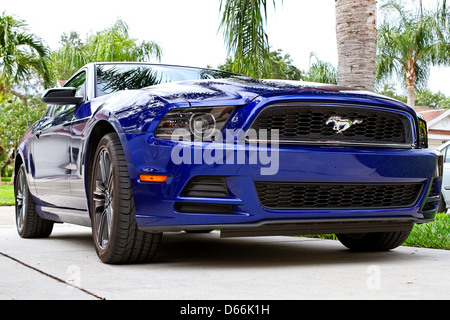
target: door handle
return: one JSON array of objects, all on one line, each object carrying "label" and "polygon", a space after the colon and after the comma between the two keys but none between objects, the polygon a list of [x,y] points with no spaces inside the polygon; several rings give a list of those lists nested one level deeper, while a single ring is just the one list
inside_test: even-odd
[{"label": "door handle", "polygon": [[42,131],[40,130],[38,130],[35,135],[37,140],[39,140],[42,133]]}]

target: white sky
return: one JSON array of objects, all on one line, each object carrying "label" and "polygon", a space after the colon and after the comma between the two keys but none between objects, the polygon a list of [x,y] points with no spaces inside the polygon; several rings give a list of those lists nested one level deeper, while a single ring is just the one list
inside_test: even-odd
[{"label": "white sky", "polygon": [[[221,18],[219,11],[220,0],[147,0],[143,1],[133,0],[86,0],[68,1],[46,0],[20,0],[10,1],[2,0],[0,11],[4,11],[8,14],[13,14],[27,22],[30,30],[41,38],[53,49],[58,49],[60,37],[63,32],[78,31],[84,40],[87,34],[102,30],[110,26],[120,17],[128,24],[130,36],[139,40],[155,40],[163,49],[162,63],[204,67],[208,65],[216,67],[226,60],[226,50],[222,33],[218,31]],[[267,29],[272,50],[279,49],[291,55],[294,65],[303,70],[308,70],[310,52],[314,51],[321,60],[328,61],[337,67],[337,54],[335,32],[335,0],[283,0],[282,4],[277,0],[276,12],[269,1],[269,19]],[[450,85],[447,79],[450,68],[433,69],[429,83],[430,89],[435,92],[440,91],[450,96]],[[425,4],[433,0],[423,0]]]}]

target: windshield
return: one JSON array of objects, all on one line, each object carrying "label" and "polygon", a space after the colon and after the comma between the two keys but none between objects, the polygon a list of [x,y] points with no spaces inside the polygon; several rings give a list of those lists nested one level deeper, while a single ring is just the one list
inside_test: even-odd
[{"label": "windshield", "polygon": [[139,89],[163,83],[190,80],[210,79],[233,78],[248,78],[240,75],[218,70],[205,69],[201,69],[185,67],[144,64],[99,64],[97,67],[97,90],[96,95],[100,96],[122,90],[128,90]]}]

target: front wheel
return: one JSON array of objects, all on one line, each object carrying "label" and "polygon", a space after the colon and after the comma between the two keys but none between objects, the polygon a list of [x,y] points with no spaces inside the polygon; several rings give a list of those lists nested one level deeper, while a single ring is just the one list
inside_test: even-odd
[{"label": "front wheel", "polygon": [[338,234],[336,235],[339,240],[342,244],[348,248],[353,251],[364,252],[368,252],[387,251],[396,248],[404,243],[410,235],[412,228],[408,231],[388,232],[373,233],[353,234]]},{"label": "front wheel", "polygon": [[105,263],[114,264],[146,262],[154,256],[161,239],[161,233],[146,233],[138,230],[135,218],[135,210],[127,164],[120,140],[116,133],[111,133],[104,136],[97,147],[91,179],[90,190],[90,200],[91,220],[94,243],[98,257]]}]

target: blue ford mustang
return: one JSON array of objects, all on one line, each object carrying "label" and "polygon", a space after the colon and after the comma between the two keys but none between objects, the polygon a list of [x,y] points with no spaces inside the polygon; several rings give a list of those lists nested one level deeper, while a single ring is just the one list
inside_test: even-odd
[{"label": "blue ford mustang", "polygon": [[259,80],[215,70],[141,63],[95,63],[86,65],[61,88],[46,90],[41,99],[49,105],[45,115],[29,129],[18,150],[15,163],[16,223],[22,238],[49,237],[54,223],[66,222],[92,227],[94,244],[99,258],[106,263],[126,263],[147,261],[153,257],[164,232],[205,232],[220,228],[222,237],[335,233],[344,245],[355,251],[380,251],[395,248],[406,240],[414,224],[430,222],[434,219],[440,195],[442,171],[442,155],[427,148],[427,130],[425,121],[403,103],[378,95],[335,86],[271,80]]}]

